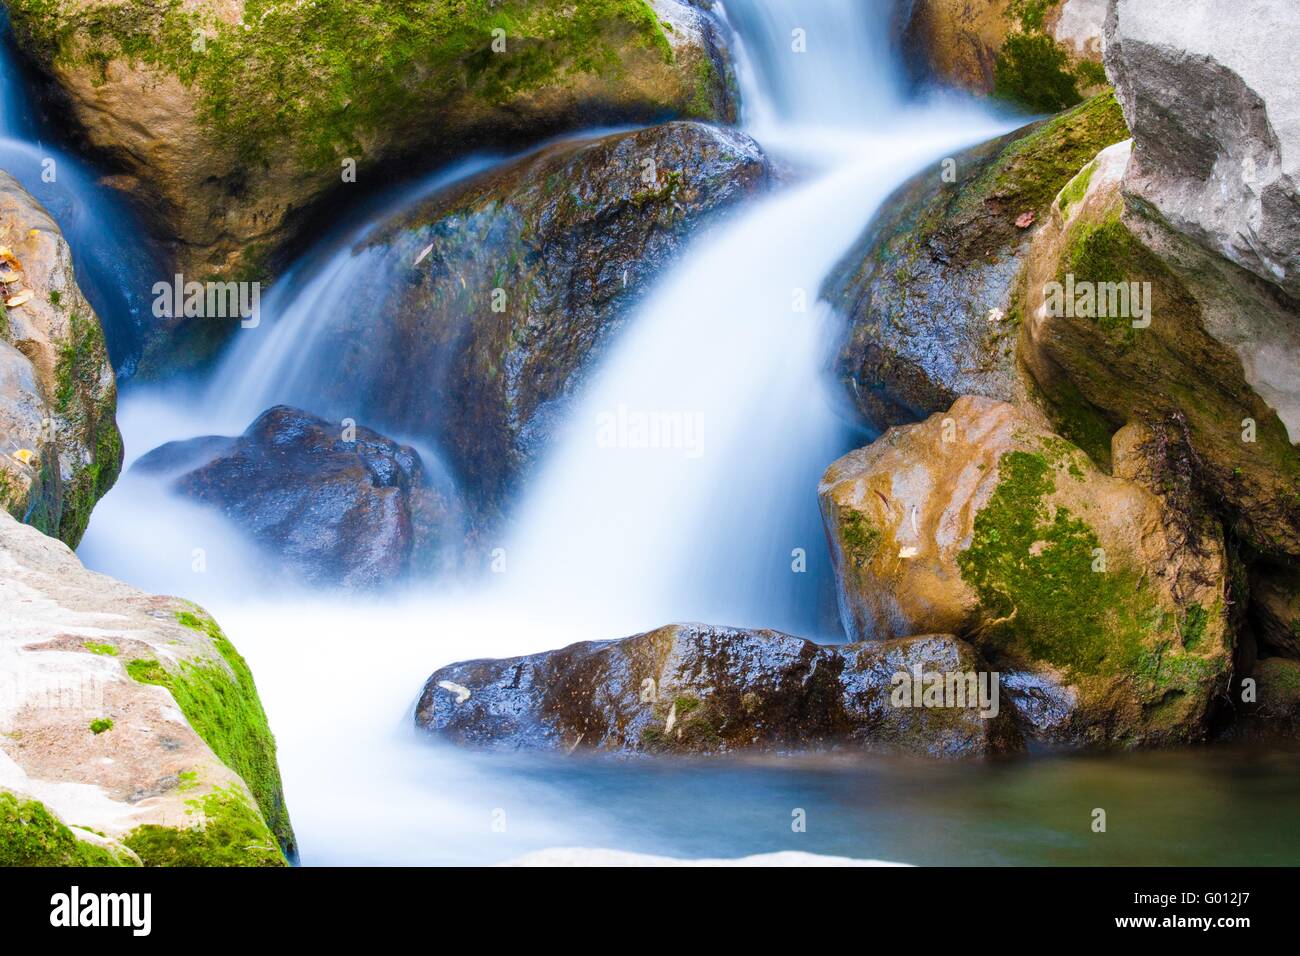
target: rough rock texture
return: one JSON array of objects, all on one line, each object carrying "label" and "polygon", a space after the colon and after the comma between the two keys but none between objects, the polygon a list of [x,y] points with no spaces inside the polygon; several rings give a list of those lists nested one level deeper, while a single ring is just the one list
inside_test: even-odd
[{"label": "rough rock texture", "polygon": [[829,466],[819,490],[840,591],[842,620],[852,639],[892,639],[908,633],[942,630],[966,638],[997,668],[1061,675],[1077,691],[1077,707],[1057,736],[1075,742],[1102,744],[1165,743],[1202,737],[1212,697],[1225,687],[1232,660],[1226,608],[1226,562],[1221,531],[1212,518],[1186,514],[1148,489],[1141,477],[1148,470],[1150,436],[1127,432],[1116,442],[1117,478],[1101,473],[1084,453],[1006,403],[964,396],[946,413],[897,429]]},{"label": "rough rock texture", "polygon": [[1026,213],[1041,222],[1059,191],[1102,148],[1128,136],[1114,97],[1106,93],[1053,120],[1032,125],[958,154],[948,182],[941,162],[903,185],[885,204],[827,284],[824,294],[846,317],[846,337],[834,361],[836,375],[844,382],[859,413],[875,429],[910,422],[948,407],[963,393],[1012,400],[1021,396],[1014,348],[1021,316],[1013,307],[1013,291],[1033,230],[1016,225]]},{"label": "rough rock texture", "polygon": [[160,235],[174,242],[176,263],[188,277],[222,276],[267,279],[267,260],[302,222],[304,210],[341,185],[344,161],[355,160],[358,177],[388,178],[396,167],[418,162],[427,168],[476,146],[518,143],[574,127],[685,116],[727,121],[736,114],[728,64],[713,17],[678,0],[584,0],[580,5],[562,0],[410,0],[321,0],[311,3],[281,3],[274,0],[189,0],[183,3],[121,2],[117,0],[13,0],[8,5],[19,46],[58,86],[88,141],[122,170],[114,182],[142,201]]},{"label": "rough rock texture", "polygon": [[[1024,317],[1019,352],[1051,406],[1059,430],[1104,463],[1113,429],[1127,422],[1142,422],[1156,430],[1187,461],[1180,467],[1200,495],[1225,515],[1247,546],[1267,556],[1300,555],[1300,454],[1292,444],[1300,425],[1300,390],[1289,355],[1300,356],[1300,311],[1275,287],[1174,232],[1143,202],[1126,203],[1120,189],[1131,161],[1128,143],[1108,148],[1063,189],[1027,254],[1019,308]],[[1081,314],[1082,295],[1091,288],[1106,300],[1106,316]],[[1067,295],[1056,294],[1073,282],[1075,316],[1063,311]],[[1144,308],[1136,309],[1132,283],[1136,283]],[[1128,309],[1116,293],[1129,291]]]},{"label": "rough rock texture", "polygon": [[1300,298],[1300,98],[1292,67],[1300,41],[1300,21],[1292,4],[1258,0],[1245,0],[1229,9],[1214,0],[1112,0],[1106,26],[1108,66],[1135,139],[1134,162],[1125,181],[1125,191],[1150,203],[1175,230]]},{"label": "rough rock texture", "polygon": [[[1282,738],[1292,742],[1300,728],[1300,661],[1284,657],[1268,657],[1259,660],[1250,668],[1249,676],[1254,682],[1254,700],[1242,700],[1236,704],[1236,721],[1227,728],[1225,735],[1228,739],[1259,739]],[[1240,688],[1237,693],[1245,694]]]},{"label": "rough rock texture", "polygon": [[0,170],[0,509],[75,547],[84,532],[93,505],[113,484],[121,468],[122,446],[115,419],[116,389],[99,320],[77,285],[69,247],[49,214],[8,174]]},{"label": "rough rock texture", "polygon": [[367,262],[351,294],[367,306],[314,335],[312,375],[325,386],[325,400],[393,432],[432,436],[480,510],[492,512],[503,504],[519,471],[545,443],[558,408],[588,364],[694,230],[715,213],[752,195],[768,182],[768,166],[758,146],[744,134],[694,123],[673,123],[628,133],[560,143],[463,183],[380,226],[358,252]]},{"label": "rough rock texture", "polygon": [[1257,641],[1270,654],[1300,660],[1300,570],[1295,566],[1270,566],[1266,564],[1252,568],[1250,576],[1250,615]]},{"label": "rough rock texture", "polygon": [[277,406],[261,414],[240,437],[209,436],[165,444],[142,457],[131,470],[166,475],[173,491],[218,509],[295,577],[313,584],[366,588],[394,582],[413,569],[425,568],[435,559],[440,531],[449,514],[449,499],[433,487],[417,451],[361,426],[345,434],[345,427],[287,406]]},{"label": "rough rock texture", "polygon": [[740,750],[802,750],[834,747],[948,757],[980,755],[1019,748],[1021,741],[1015,706],[1003,697],[997,715],[982,719],[978,707],[894,706],[891,679],[919,665],[925,673],[979,672],[985,669],[968,645],[943,634],[887,642],[826,646],[769,630],[747,630],[683,623],[620,640],[579,643],[559,650],[517,658],[460,662],[436,671],[429,679],[416,707],[416,725],[454,743],[499,749],[572,751],[578,748],[618,753],[717,753]]},{"label": "rough rock texture", "polygon": [[1079,102],[1080,93],[1091,93],[1106,80],[1101,67],[1106,0],[912,0],[905,8],[903,39],[905,53],[920,75],[981,94],[993,93],[1037,112],[1052,112]]},{"label": "rough rock texture", "polygon": [[196,606],[174,598],[152,596],[85,569],[65,545],[0,514],[0,808],[0,865],[142,862],[146,865],[283,865],[294,844],[271,736],[248,666],[212,620]]}]

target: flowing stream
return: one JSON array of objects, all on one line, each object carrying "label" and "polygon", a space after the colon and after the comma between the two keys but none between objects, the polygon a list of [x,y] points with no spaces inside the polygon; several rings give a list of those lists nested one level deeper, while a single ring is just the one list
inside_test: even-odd
[{"label": "flowing stream", "polygon": [[[144,477],[127,473],[97,508],[79,554],[88,565],[144,588],[183,595],[207,606],[250,661],[278,740],[286,793],[305,864],[495,862],[548,846],[597,846],[683,856],[732,856],[786,849],[917,862],[1101,862],[1106,851],[1060,829],[1075,804],[1095,806],[1099,787],[1120,804],[1150,809],[1141,781],[1166,780],[1177,789],[1169,805],[1193,819],[1240,800],[1300,802],[1296,787],[1252,790],[1249,774],[1228,788],[1194,758],[1163,757],[1105,772],[1099,761],[1030,761],[1009,767],[946,767],[887,761],[848,765],[808,760],[643,763],[484,757],[419,740],[410,723],[413,700],[430,672],[454,660],[541,651],[579,640],[618,637],[677,621],[773,627],[820,640],[842,640],[829,595],[829,558],[817,510],[816,481],[829,462],[864,439],[835,415],[822,372],[837,318],[817,297],[822,282],[893,188],[925,165],[1009,128],[1009,121],[972,102],[909,99],[891,48],[892,3],[855,0],[728,0],[747,129],[780,164],[796,171],[789,184],[694,237],[679,263],[660,280],[584,386],[503,534],[504,573],[422,582],[377,600],[324,592],[269,592],[259,583],[256,555],[213,513],[176,500]],[[280,401],[332,416],[320,395],[315,333],[345,316],[351,275],[380,266],[358,250],[358,240],[385,215],[499,161],[479,156],[386,195],[347,219],[299,260],[264,301],[261,327],[243,331],[211,379],[161,390],[124,386],[119,415],[129,462],[167,440],[241,432],[258,413]],[[4,60],[0,162],[52,209],[78,254],[78,276],[108,327],[118,372],[131,363],[142,295],[155,280],[137,228],[82,163],[39,146],[39,124],[25,109],[14,65]],[[611,447],[597,439],[598,422],[621,412],[684,415],[697,440],[672,448]],[[1169,845],[1157,827],[1124,846],[1135,863]],[[61,167],[57,185],[40,182],[41,159],[55,154]],[[428,436],[399,435],[414,442],[435,471],[439,456]],[[797,806],[815,822],[806,834],[792,834],[789,815]],[[800,552],[808,570],[791,569]]]}]

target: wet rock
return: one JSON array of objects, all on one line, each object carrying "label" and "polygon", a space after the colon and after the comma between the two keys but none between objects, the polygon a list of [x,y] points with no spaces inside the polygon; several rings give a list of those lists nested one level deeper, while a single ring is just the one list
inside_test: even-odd
[{"label": "wet rock", "polygon": [[858,413],[875,429],[906,423],[947,408],[963,393],[1013,401],[1023,394],[1014,350],[1021,317],[1014,305],[1015,287],[1033,232],[1016,224],[1026,213],[1041,221],[1061,188],[1104,146],[1128,137],[1117,104],[1108,93],[1048,122],[1034,124],[964,152],[913,177],[886,202],[828,283],[823,295],[846,316],[846,336],[834,360],[835,373],[844,382]]},{"label": "wet rock", "polygon": [[896,675],[986,673],[984,666],[965,643],[943,634],[879,643],[826,646],[772,631],[681,624],[619,640],[575,644],[559,650],[517,658],[462,662],[438,670],[429,678],[416,708],[416,725],[450,742],[493,749],[571,751],[577,748],[622,754],[712,754],[736,751],[779,751],[833,749],[908,753],[944,757],[975,756],[1016,749],[1021,745],[1014,707],[1004,697],[986,719],[974,698],[958,706],[924,706],[919,687],[915,698],[894,698]]},{"label": "wet rock", "polygon": [[1287,4],[1256,3],[1234,16],[1209,0],[1116,0],[1106,24],[1106,60],[1135,140],[1134,157],[1123,186],[1126,192],[1150,205],[1175,231],[1285,291],[1292,299],[1300,298],[1300,114],[1291,62],[1300,40],[1300,23]]},{"label": "wet rock", "polygon": [[[148,595],[85,568],[64,544],[0,513],[0,601],[6,620],[0,631],[0,862],[9,865],[286,865],[282,850],[292,855],[295,841],[284,801],[274,743],[247,665],[214,621],[196,606],[176,598]],[[4,856],[25,847],[17,861]],[[42,834],[34,849],[33,828]]]},{"label": "wet rock", "polygon": [[505,0],[456,4],[427,0],[395,6],[382,0],[325,0],[308,4],[227,3],[216,0],[160,5],[97,0],[16,0],[8,6],[19,48],[53,80],[87,140],[121,169],[114,182],[140,200],[160,235],[172,241],[178,268],[189,277],[268,279],[269,258],[308,220],[304,212],[345,182],[345,164],[353,164],[358,182],[392,177],[394,165],[433,167],[473,149],[530,142],[567,129],[686,116],[726,122],[736,117],[730,70],[718,21],[704,10],[678,0],[584,0]]},{"label": "wet rock", "polygon": [[449,495],[436,489],[417,452],[362,426],[349,429],[287,406],[277,406],[263,413],[238,437],[209,436],[165,444],[142,457],[131,470],[165,476],[174,492],[215,508],[275,558],[279,566],[307,583],[365,589],[391,583],[436,561],[439,538],[452,514]]},{"label": "wet rock", "polygon": [[432,436],[480,511],[491,514],[502,507],[522,469],[544,448],[563,402],[658,274],[680,253],[687,238],[714,215],[758,192],[768,181],[768,166],[757,144],[743,133],[692,123],[671,123],[630,133],[562,142],[465,182],[379,226],[357,254],[367,257],[365,274],[352,293],[367,306],[315,334],[313,375],[327,393],[325,400],[394,432]]},{"label": "wet rock", "polygon": [[42,206],[9,175],[0,170],[0,509],[75,547],[81,539],[94,504],[113,486],[122,465],[122,444],[115,420],[116,390],[99,320],[77,285],[70,250],[59,229]]},{"label": "wet rock", "polygon": [[1158,744],[1202,737],[1213,696],[1227,686],[1232,644],[1226,609],[1226,561],[1221,529],[1210,515],[1187,515],[1138,481],[1105,475],[1079,450],[1009,404],[964,396],[948,411],[915,425],[896,428],[830,466],[819,488],[846,631],[855,640],[886,640],[921,631],[948,632],[970,641],[996,669],[1060,676],[1078,698],[1065,726],[1060,727],[1065,701],[1042,687],[1041,722],[1051,738],[1086,744]]}]

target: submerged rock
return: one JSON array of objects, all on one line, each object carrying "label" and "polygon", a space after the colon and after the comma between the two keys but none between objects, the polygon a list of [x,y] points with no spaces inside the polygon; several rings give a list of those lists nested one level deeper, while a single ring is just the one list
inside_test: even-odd
[{"label": "submerged rock", "polygon": [[313,584],[368,588],[390,583],[435,561],[441,534],[452,515],[450,495],[435,488],[416,451],[361,426],[337,425],[289,406],[277,406],[263,413],[238,437],[209,436],[165,444],[142,457],[131,470],[165,476],[174,492],[218,509],[297,578]]},{"label": "submerged rock", "polygon": [[[999,670],[1029,672],[1072,687],[1076,699],[1066,720],[1059,695],[1023,682],[1053,739],[1086,744],[1161,744],[1203,737],[1212,700],[1228,683],[1232,641],[1226,610],[1226,560],[1221,530],[1211,516],[1184,513],[1136,479],[1106,476],[1085,454],[1006,403],[964,396],[946,413],[889,432],[829,466],[819,490],[838,583],[843,623],[850,638],[885,640],[924,631],[950,632],[968,640]],[[1121,453],[1125,469],[1134,450]]]},{"label": "submerged rock", "polygon": [[692,123],[673,123],[628,133],[561,142],[464,182],[379,226],[357,252],[369,265],[353,293],[366,306],[313,333],[313,375],[335,407],[351,409],[389,430],[433,437],[480,510],[491,515],[503,506],[520,471],[543,449],[564,398],[657,276],[680,253],[687,238],[714,214],[753,195],[768,182],[768,166],[757,144],[743,133]]},{"label": "submerged rock", "polygon": [[1027,214],[1034,223],[1046,217],[1057,194],[1101,148],[1128,137],[1115,97],[1106,93],[1050,121],[1034,124],[965,151],[914,176],[889,198],[827,284],[824,296],[846,316],[846,335],[834,361],[836,375],[846,384],[857,411],[875,429],[907,423],[944,409],[965,393],[1012,401],[1023,396],[1014,348],[1021,317],[1014,305],[1015,287],[1033,231],[1017,224]]},{"label": "submerged rock", "polygon": [[75,547],[85,531],[93,505],[113,486],[122,465],[122,443],[115,419],[116,389],[99,320],[77,285],[70,250],[57,225],[41,205],[8,174],[0,170],[0,352],[0,509]]},{"label": "submerged rock", "polygon": [[486,2],[326,0],[305,4],[203,0],[181,4],[120,3],[115,0],[13,0],[8,6],[19,48],[54,81],[88,141],[122,169],[113,182],[141,200],[159,234],[173,241],[178,268],[191,277],[267,279],[267,261],[305,221],[304,211],[350,181],[391,178],[393,165],[418,162],[429,168],[477,148],[531,141],[566,129],[685,116],[728,122],[736,116],[729,63],[716,19],[682,0],[497,0]]},{"label": "submerged rock", "polygon": [[918,686],[915,697],[895,704],[895,676],[988,674],[968,645],[947,635],[931,635],[887,642],[826,646],[773,631],[679,624],[620,640],[580,643],[555,651],[509,659],[468,661],[439,669],[429,678],[415,710],[416,725],[457,744],[509,750],[598,751],[625,754],[713,754],[726,752],[834,749],[921,754],[939,757],[976,756],[1017,749],[1022,745],[1015,705],[1003,697],[983,717],[975,695],[956,706],[925,706]]},{"label": "submerged rock", "polygon": [[158,865],[283,866],[294,845],[271,734],[247,665],[213,620],[196,606],[174,598],[148,595],[84,568],[66,546],[0,513],[0,602],[7,616],[0,632],[0,865]]}]

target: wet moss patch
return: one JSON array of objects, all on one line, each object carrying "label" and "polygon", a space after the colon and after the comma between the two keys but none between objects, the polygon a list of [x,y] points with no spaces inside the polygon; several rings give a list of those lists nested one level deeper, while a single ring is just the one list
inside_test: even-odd
[{"label": "wet moss patch", "polygon": [[228,23],[208,8],[196,9],[181,0],[162,0],[86,6],[67,0],[16,0],[10,5],[16,28],[30,34],[59,61],[90,64],[103,71],[116,59],[140,62],[171,74],[197,92],[201,119],[210,132],[249,162],[267,158],[272,149],[295,150],[308,165],[332,162],[338,155],[362,155],[364,143],[375,130],[424,121],[431,105],[460,96],[491,105],[551,84],[563,84],[584,74],[615,75],[623,68],[619,52],[638,47],[667,62],[674,55],[660,24],[645,0],[473,0],[412,0],[398,4],[380,0],[316,0],[310,3],[245,0],[240,23]]},{"label": "wet moss patch", "polygon": [[0,791],[0,867],[89,866],[118,866],[131,865],[130,857],[120,858],[106,849],[80,840],[39,801],[25,800],[8,791]]},{"label": "wet moss patch", "polygon": [[167,687],[196,733],[206,742],[220,760],[241,776],[254,796],[268,825],[287,852],[292,852],[294,838],[285,803],[276,754],[276,747],[248,665],[214,621],[196,610],[177,612],[177,622],[206,635],[229,667],[229,671],[212,661],[182,661],[172,670],[154,659],[135,659],[126,664],[128,675],[137,682]]},{"label": "wet moss patch", "polygon": [[1095,530],[1064,507],[1050,505],[1047,499],[1056,489],[1055,469],[1044,454],[1013,450],[1000,457],[998,485],[985,506],[976,517],[971,546],[957,557],[962,577],[975,590],[987,612],[997,617],[988,636],[998,646],[1086,674],[1126,672],[1137,659],[1146,620],[1153,605],[1144,599],[1135,574],[1116,567],[1101,573],[1093,569],[1098,540]]},{"label": "wet moss patch", "polygon": [[202,798],[187,801],[188,813],[202,812],[203,822],[195,827],[173,828],[150,824],[135,828],[122,842],[137,854],[145,866],[242,867],[282,867],[286,861],[254,808],[238,793],[218,789]]}]

